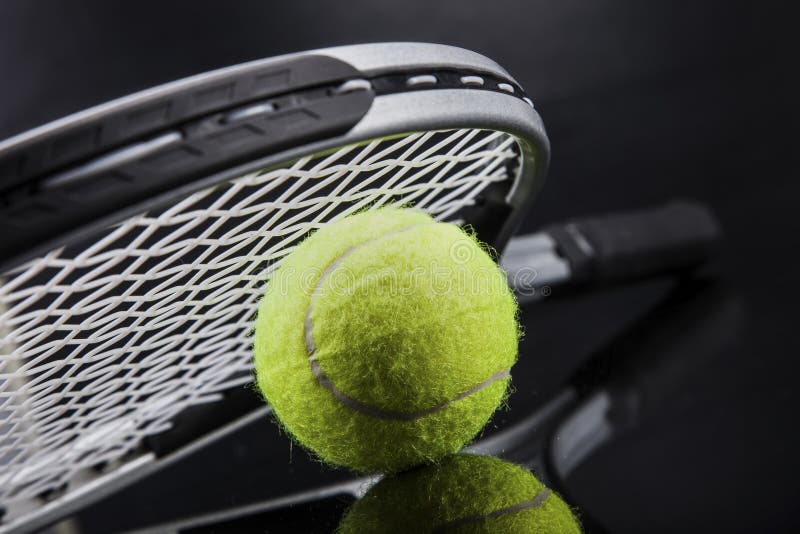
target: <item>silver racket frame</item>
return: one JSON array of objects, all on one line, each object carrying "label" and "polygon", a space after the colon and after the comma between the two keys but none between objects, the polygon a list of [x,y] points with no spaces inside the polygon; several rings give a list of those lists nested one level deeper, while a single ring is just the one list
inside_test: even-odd
[{"label": "silver racket frame", "polygon": [[[417,131],[465,128],[484,128],[506,132],[516,137],[522,153],[522,162],[506,200],[512,211],[497,239],[490,243],[500,251],[518,223],[520,207],[526,205],[542,186],[549,166],[550,146],[543,122],[530,99],[520,94],[493,91],[467,83],[456,89],[439,89],[435,83],[421,86],[409,84],[408,91],[375,96],[366,114],[346,133],[253,159],[201,178],[117,210],[113,214],[96,218],[89,224],[60,235],[57,242],[47,241],[0,260],[4,270],[41,255],[65,242],[72,242],[91,237],[98,227],[112,225],[132,215],[171,203],[194,192],[252,172],[340,146]],[[221,81],[305,57],[323,56],[342,61],[353,67],[366,79],[387,74],[448,69],[478,71],[517,83],[508,73],[493,61],[479,54],[452,46],[423,43],[380,43],[328,48],[258,60],[182,79],[109,102],[69,116],[0,142],[0,158],[13,151],[67,131],[76,129],[113,112],[143,107],[177,91],[189,91],[204,84]],[[170,139],[154,139],[152,145],[143,147],[137,143],[105,153],[67,171],[72,176],[94,171],[93,167],[100,165],[107,169],[118,163],[114,158],[121,153],[123,158],[131,157],[129,152],[144,151],[133,156],[140,157],[169,145]]]},{"label": "silver racket frame", "polygon": [[[505,245],[523,212],[521,208],[529,202],[542,185],[549,162],[549,143],[542,120],[530,101],[517,95],[483,89],[469,85],[455,89],[438,89],[435,85],[423,90],[410,87],[408,92],[376,95],[368,111],[354,127],[344,134],[285,150],[213,174],[154,197],[143,203],[131,205],[61,237],[71,241],[89,237],[101,226],[110,225],[155,206],[166,205],[191,193],[246,174],[340,146],[416,131],[462,128],[484,128],[506,132],[516,137],[521,151],[521,164],[506,199],[510,213],[493,245],[499,250]],[[430,69],[462,69],[482,71],[513,81],[510,75],[496,63],[480,55],[463,49],[442,45],[415,43],[387,43],[349,46],[317,50],[251,62],[195,76],[110,102],[51,123],[0,143],[0,154],[22,144],[32,143],[45,136],[87,122],[121,107],[136,107],[166,92],[189,88],[205,81],[225,78],[275,62],[307,55],[330,56],[352,65],[366,78],[386,73]],[[87,480],[53,499],[25,510],[9,510],[0,528],[0,533],[32,531],[52,523],[200,449],[256,419],[267,416],[269,409],[265,407],[236,420],[177,450],[160,458],[151,453],[144,453]],[[34,255],[34,251],[28,251],[17,259],[18,263]]]}]

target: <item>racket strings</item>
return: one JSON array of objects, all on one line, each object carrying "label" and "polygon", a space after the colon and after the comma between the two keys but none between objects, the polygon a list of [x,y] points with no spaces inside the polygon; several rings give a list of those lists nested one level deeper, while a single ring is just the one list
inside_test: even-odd
[{"label": "racket strings", "polygon": [[0,275],[0,504],[8,508],[53,490],[61,489],[98,465],[114,465],[140,446],[144,438],[170,429],[174,418],[189,407],[219,400],[221,392],[251,382],[251,334],[254,314],[267,281],[284,256],[309,232],[356,211],[387,205],[414,205],[441,220],[452,220],[492,183],[511,179],[520,157],[514,136],[496,131],[464,129],[447,131],[419,132],[353,145],[253,173],[188,196],[166,208],[139,214],[109,228],[99,229],[94,239],[62,247]]}]

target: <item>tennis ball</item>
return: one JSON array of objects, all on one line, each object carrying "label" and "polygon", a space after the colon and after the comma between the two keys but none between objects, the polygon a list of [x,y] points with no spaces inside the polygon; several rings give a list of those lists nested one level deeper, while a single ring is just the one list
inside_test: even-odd
[{"label": "tennis ball", "polygon": [[458,454],[442,460],[440,464],[427,466],[385,478],[372,487],[361,500],[356,502],[343,518],[337,532],[341,534],[357,533],[362,534],[400,532],[430,533],[441,532],[465,534],[470,533],[496,533],[579,534],[581,529],[577,520],[563,500],[547,488],[523,467],[492,457]]},{"label": "tennis ball", "polygon": [[475,239],[456,225],[437,222],[423,212],[406,209],[382,209],[357,214],[322,227],[299,244],[283,261],[270,280],[256,319],[254,348],[257,384],[283,427],[300,443],[326,462],[366,472],[395,472],[457,451],[479,432],[505,397],[510,377],[509,371],[516,358],[519,333],[515,301],[503,272]]}]

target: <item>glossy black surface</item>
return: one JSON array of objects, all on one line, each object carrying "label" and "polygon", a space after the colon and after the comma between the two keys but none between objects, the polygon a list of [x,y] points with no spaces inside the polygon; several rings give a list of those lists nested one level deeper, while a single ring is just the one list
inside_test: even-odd
[{"label": "glossy black surface", "polygon": [[[344,4],[240,2],[208,5],[198,2],[79,2],[7,0],[0,5],[0,138],[94,104],[197,72],[275,54],[332,45],[385,40],[423,40],[459,45],[487,54],[508,69],[525,88],[544,117],[553,147],[550,179],[522,228],[526,232],[561,219],[655,204],[677,197],[697,198],[715,209],[728,235],[716,269],[742,303],[744,320],[723,352],[680,380],[673,399],[597,453],[567,481],[571,497],[613,532],[792,532],[800,528],[796,507],[800,438],[796,423],[798,362],[796,254],[800,223],[795,211],[800,190],[795,156],[797,110],[789,80],[798,58],[789,38],[788,2],[589,2],[501,1],[379,2],[361,0]],[[143,525],[251,502],[349,475],[311,462],[267,421],[89,510],[79,519],[89,533]],[[502,429],[541,403],[588,357],[665,294],[668,283],[653,283],[528,306],[522,315],[528,334],[522,346],[510,411],[498,415],[493,425]],[[281,525],[263,525],[276,533]],[[333,524],[326,515],[320,525]]]}]

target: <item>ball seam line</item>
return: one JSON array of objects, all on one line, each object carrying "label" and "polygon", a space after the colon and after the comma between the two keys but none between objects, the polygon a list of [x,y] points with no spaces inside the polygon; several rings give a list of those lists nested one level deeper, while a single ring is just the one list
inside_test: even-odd
[{"label": "ball seam line", "polygon": [[368,404],[351,397],[339,389],[324,372],[317,357],[317,349],[313,334],[313,323],[311,319],[313,308],[313,303],[324,282],[345,258],[361,247],[379,240],[422,226],[439,223],[433,222],[409,225],[349,247],[329,264],[321,274],[312,292],[304,321],[304,341],[310,367],[312,374],[319,385],[327,390],[340,402],[349,408],[365,415],[381,419],[404,421],[412,421],[440,411],[452,404],[479,391],[488,387],[498,380],[504,379],[510,376],[510,368],[504,369],[493,374],[487,379],[450,399],[430,408],[415,412],[403,412],[383,409]]},{"label": "ball seam line", "polygon": [[478,514],[464,517],[444,523],[436,528],[434,532],[442,532],[463,525],[473,523],[478,523],[488,519],[493,519],[501,516],[539,507],[542,506],[552,493],[547,487],[542,487],[542,489],[537,493],[533,499],[484,514]]}]

